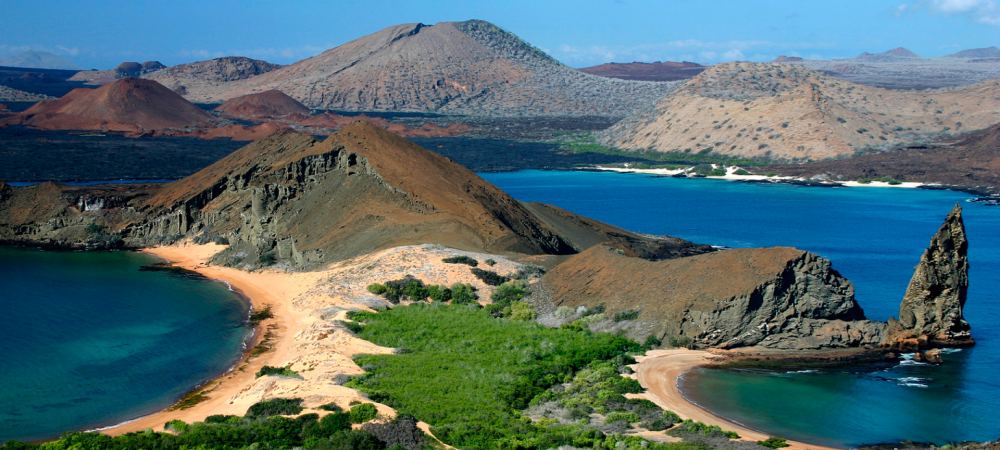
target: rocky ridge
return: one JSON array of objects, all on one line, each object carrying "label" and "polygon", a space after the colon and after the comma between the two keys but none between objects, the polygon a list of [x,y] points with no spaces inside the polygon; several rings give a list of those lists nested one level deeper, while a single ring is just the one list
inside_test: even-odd
[{"label": "rocky ridge", "polygon": [[987,127],[1000,121],[1000,98],[993,94],[1000,88],[1000,80],[992,80],[959,89],[924,92],[889,90],[860,85],[830,77],[796,64],[748,63],[728,63],[714,66],[684,83],[661,100],[654,110],[634,115],[619,122],[601,134],[601,140],[609,146],[633,150],[696,153],[709,152],[720,155],[778,160],[806,161],[848,156],[860,151],[872,151]]},{"label": "rocky ridge", "polygon": [[555,307],[603,309],[607,317],[623,317],[624,324],[614,325],[640,339],[651,336],[673,345],[687,345],[699,348],[738,349],[743,356],[760,354],[796,358],[826,354],[841,358],[847,350],[857,355],[880,355],[900,351],[924,351],[931,348],[972,345],[971,330],[962,313],[968,281],[967,245],[960,208],[956,206],[932,240],[902,301],[899,321],[880,322],[868,320],[855,298],[853,286],[822,257],[794,248],[732,249],[655,262],[623,255],[621,251],[598,245],[569,258],[549,271],[542,279],[543,300]]},{"label": "rocky ridge", "polygon": [[[430,242],[457,248],[503,253],[542,254],[571,254],[594,242],[610,241],[631,253],[668,257],[706,252],[712,249],[679,240],[641,236],[593,223],[571,215],[552,223],[476,176],[473,172],[367,122],[357,122],[324,139],[286,131],[244,147],[188,178],[162,186],[131,190],[124,186],[111,190],[62,187],[51,184],[7,189],[0,206],[0,240],[74,247],[100,247],[108,242],[127,247],[140,247],[185,240],[229,242],[229,248],[216,257],[217,263],[249,268],[280,263],[292,268],[308,268],[393,246]],[[586,224],[568,232],[574,221]]]},{"label": "rocky ridge", "polygon": [[444,22],[433,25],[407,24],[393,26],[333,48],[318,55],[260,75],[230,82],[199,82],[167,79],[170,69],[149,76],[184,93],[192,101],[217,102],[243,95],[274,89],[282,91],[310,108],[361,111],[415,111],[490,116],[528,116],[532,115],[573,116],[599,115],[619,117],[651,105],[671,88],[671,84],[610,79],[587,74],[565,66],[507,31],[485,21],[472,20],[463,22]]}]

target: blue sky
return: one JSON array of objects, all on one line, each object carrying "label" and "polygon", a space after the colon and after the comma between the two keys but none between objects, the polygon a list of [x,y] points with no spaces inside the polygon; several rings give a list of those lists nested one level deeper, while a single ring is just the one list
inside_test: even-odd
[{"label": "blue sky", "polygon": [[411,22],[431,23],[474,18],[489,20],[514,33],[572,67],[615,61],[691,60],[706,63],[734,60],[768,60],[780,54],[817,58],[849,57],[864,51],[880,51],[902,45],[924,56],[942,55],[966,48],[1000,45],[1000,6],[997,0],[702,0],[624,0],[392,1],[374,0],[312,1],[110,0],[104,1],[0,0],[0,55],[27,49],[46,50],[69,58],[84,68],[109,68],[124,60],[156,60],[173,64],[227,55],[243,55],[287,64],[393,24]]}]

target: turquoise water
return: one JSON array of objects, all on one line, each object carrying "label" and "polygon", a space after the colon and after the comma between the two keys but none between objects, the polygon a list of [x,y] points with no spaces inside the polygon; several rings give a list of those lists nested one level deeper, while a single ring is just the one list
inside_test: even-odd
[{"label": "turquoise water", "polygon": [[523,171],[482,175],[520,200],[546,202],[638,232],[674,235],[703,243],[737,247],[791,245],[816,252],[832,260],[835,268],[855,283],[858,299],[870,318],[883,320],[898,313],[898,305],[919,257],[952,205],[962,202],[970,244],[970,287],[966,313],[978,345],[974,348],[946,355],[947,365],[933,366],[907,362],[887,370],[802,373],[775,371],[701,370],[689,374],[681,386],[692,399],[719,414],[749,426],[789,438],[830,445],[844,446],[908,440],[942,443],[1000,438],[1000,327],[1000,208],[965,202],[970,196],[953,191],[865,188],[824,188],[682,179],[616,173]]},{"label": "turquoise water", "polygon": [[139,271],[141,266],[158,262],[150,256],[129,252],[50,252],[0,247],[0,305],[4,320],[0,332],[0,440],[34,440],[57,436],[65,431],[87,429],[125,421],[166,407],[194,386],[224,371],[237,361],[249,329],[243,325],[249,305],[221,283],[166,271]]}]

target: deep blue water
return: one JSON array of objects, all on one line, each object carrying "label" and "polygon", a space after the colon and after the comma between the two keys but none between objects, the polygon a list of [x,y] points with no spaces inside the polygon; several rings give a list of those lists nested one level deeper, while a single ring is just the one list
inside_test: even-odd
[{"label": "deep blue water", "polygon": [[87,429],[121,422],[164,408],[194,386],[225,371],[237,361],[249,329],[243,325],[249,305],[221,283],[162,271],[140,271],[139,267],[157,262],[150,256],[129,252],[50,252],[0,247],[0,310],[4,316],[0,335],[0,440],[33,440],[53,437],[67,431]]},{"label": "deep blue water", "polygon": [[970,244],[970,290],[965,312],[978,344],[975,348],[946,355],[946,364],[939,366],[905,364],[885,371],[797,373],[721,370],[698,370],[686,377],[682,387],[691,398],[721,415],[776,435],[812,442],[844,446],[910,440],[940,443],[1000,439],[1000,327],[1000,208],[965,202],[970,196],[952,191],[870,188],[828,188],[740,183],[701,179],[682,179],[618,173],[521,171],[505,173],[486,173],[481,175],[520,200],[545,202],[635,231],[676,236],[703,243],[736,247],[789,245],[813,251],[832,260],[834,267],[854,283],[859,301],[870,318],[882,320],[895,315],[913,269],[932,236],[954,203],[962,203]]}]

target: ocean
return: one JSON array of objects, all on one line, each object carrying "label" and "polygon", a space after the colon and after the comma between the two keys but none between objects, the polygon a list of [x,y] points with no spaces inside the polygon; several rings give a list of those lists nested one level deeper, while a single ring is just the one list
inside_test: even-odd
[{"label": "ocean", "polygon": [[4,318],[0,331],[0,424],[0,440],[37,440],[59,436],[63,432],[96,428],[132,419],[169,406],[193,387],[227,370],[238,360],[251,329],[244,325],[249,304],[225,285],[183,272],[139,270],[143,266],[159,262],[154,257],[134,252],[60,252],[0,247],[0,313]]},{"label": "ocean", "polygon": [[982,441],[1000,438],[1000,422],[995,419],[1000,407],[1000,348],[1000,248],[1000,208],[967,202],[972,196],[954,191],[892,188],[834,188],[744,183],[706,179],[681,179],[637,174],[579,171],[520,171],[480,174],[519,200],[545,202],[637,232],[671,235],[702,243],[732,247],[794,246],[820,254],[832,261],[834,268],[855,283],[857,297],[869,318],[884,320],[898,313],[899,304],[916,263],[953,204],[962,203],[970,244],[970,290],[965,312],[978,346],[945,355],[945,365],[935,366],[906,361],[890,369],[807,371],[700,369],[687,374],[681,387],[689,398],[727,419],[786,438],[844,447],[907,440],[942,444],[970,440]]}]

